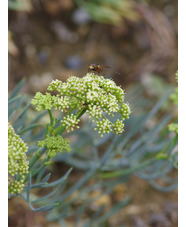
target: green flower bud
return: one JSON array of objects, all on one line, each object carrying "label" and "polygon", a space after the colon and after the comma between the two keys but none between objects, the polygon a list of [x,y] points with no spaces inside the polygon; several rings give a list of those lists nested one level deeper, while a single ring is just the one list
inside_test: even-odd
[{"label": "green flower bud", "polygon": [[178,133],[178,124],[174,123],[172,123],[168,125],[169,132],[170,131],[172,131],[176,133],[177,135]]},{"label": "green flower bud", "polygon": [[23,141],[15,132],[13,128],[9,123],[8,125],[8,170],[9,176],[8,181],[8,190],[10,194],[14,194],[19,193],[23,190],[25,177],[28,172],[28,167],[29,161],[28,163],[26,153],[28,149],[28,148],[26,144]]},{"label": "green flower bud", "polygon": [[43,147],[47,147],[48,151],[47,154],[51,157],[55,157],[57,153],[62,152],[64,151],[69,152],[71,151],[70,144],[69,146],[70,141],[67,139],[65,139],[59,135],[55,136],[47,136],[45,140],[41,141],[38,142],[38,146]]}]

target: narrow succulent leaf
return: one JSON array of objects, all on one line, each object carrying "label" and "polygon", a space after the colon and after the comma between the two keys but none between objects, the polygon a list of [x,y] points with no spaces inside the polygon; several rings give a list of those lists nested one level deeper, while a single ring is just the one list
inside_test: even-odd
[{"label": "narrow succulent leaf", "polygon": [[20,118],[21,118],[23,114],[27,111],[31,104],[32,103],[28,103],[17,116],[14,121],[16,121]]},{"label": "narrow succulent leaf", "polygon": [[33,169],[30,168],[32,177],[39,173],[42,169],[43,167],[43,165],[41,166],[40,167],[36,169],[37,168]]},{"label": "narrow succulent leaf", "polygon": [[16,96],[17,96],[23,85],[25,81],[26,80],[22,79],[13,90],[10,95],[9,98],[10,99]]},{"label": "narrow succulent leaf", "polygon": [[[43,155],[46,150],[46,148],[44,147],[40,148],[42,149],[37,150],[37,151],[34,156],[30,159],[29,166],[30,169],[32,169],[38,159]],[[38,173],[38,172],[42,167],[43,166],[39,167],[40,168],[36,169],[36,173]],[[31,170],[33,171],[32,175],[33,174],[35,170]]]},{"label": "narrow succulent leaf", "polygon": [[115,171],[113,172],[100,174],[100,177],[103,178],[110,178],[122,176],[130,175],[130,174],[135,172],[147,166],[152,164],[152,163],[156,161],[155,159],[151,159],[146,161],[145,161],[141,163],[138,165],[133,166],[127,169]]},{"label": "narrow succulent leaf", "polygon": [[[31,154],[37,151],[38,150],[38,146],[30,146],[28,149],[27,155]],[[25,141],[25,140],[24,139],[24,141]]]},{"label": "narrow succulent leaf", "polygon": [[28,125],[27,120],[27,114],[23,115],[22,116],[22,117],[16,120],[14,120],[14,125],[13,123],[14,126],[17,130],[17,134],[20,134],[19,131],[24,129],[25,125]]},{"label": "narrow succulent leaf", "polygon": [[89,179],[92,177],[96,170],[94,169],[89,170],[86,174],[85,174],[83,178],[82,178],[73,186],[63,195],[61,199],[63,200],[67,198],[69,196],[75,191],[77,190],[85,184],[88,180]]},{"label": "narrow succulent leaf", "polygon": [[[68,216],[68,214],[70,211],[70,206],[63,207],[63,206],[61,207],[64,208],[60,211],[56,211],[58,212],[54,214],[51,212],[52,213],[48,213],[47,218],[47,220],[52,221],[58,221],[63,220],[63,218]],[[58,209],[60,206],[59,204],[59,206]]]},{"label": "narrow succulent leaf", "polygon": [[61,156],[62,155],[60,155],[54,159],[57,161],[65,161],[67,164],[72,166],[78,169],[86,170],[87,169],[91,169],[89,168],[93,165],[91,165],[91,161],[84,160],[73,157],[70,156],[72,155],[65,154]]},{"label": "narrow succulent leaf", "polygon": [[38,121],[44,116],[48,114],[47,111],[44,111],[42,112],[35,117],[30,123],[32,124]]},{"label": "narrow succulent leaf", "polygon": [[37,123],[39,124],[33,124],[25,127],[19,131],[19,135],[21,135],[26,132],[33,129],[42,125],[43,124]]},{"label": "narrow succulent leaf", "polygon": [[166,93],[159,101],[151,110],[147,115],[146,118],[147,121],[149,119],[156,114],[161,107],[162,105],[165,101],[170,95],[172,91],[172,89],[171,89],[166,92]]},{"label": "narrow succulent leaf", "polygon": [[41,181],[41,183],[47,182],[49,179],[51,175],[51,173],[48,173]]},{"label": "narrow succulent leaf", "polygon": [[44,196],[37,199],[31,202],[33,203],[37,203],[41,201],[45,200],[56,194],[56,193],[59,189],[61,185],[58,185],[53,191]]},{"label": "narrow succulent leaf", "polygon": [[[129,150],[130,158],[131,160],[138,159],[144,154],[149,150],[150,144],[154,141],[157,136],[158,138],[158,133],[162,130],[171,118],[171,115],[168,114],[166,117],[164,117],[162,121],[155,127],[150,132],[148,131],[145,133],[143,133],[143,136],[138,139],[141,140],[143,143],[145,140],[145,143],[141,144],[141,145],[138,149],[136,147],[136,150]],[[130,148],[133,149],[133,147]],[[136,152],[137,149],[137,153]],[[140,142],[139,143],[140,145]]]},{"label": "narrow succulent leaf", "polygon": [[[45,172],[46,168],[44,164],[43,164],[41,169],[38,173],[37,178],[36,176],[36,181],[34,182],[39,183],[41,179]],[[47,182],[51,175],[49,172],[44,179],[46,178],[47,180],[46,181],[44,180],[41,181],[41,183]]]},{"label": "narrow succulent leaf", "polygon": [[42,188],[46,188],[53,187],[61,183],[67,179],[68,175],[69,175],[73,168],[70,168],[65,175],[60,178],[59,179],[55,181],[50,183],[46,183],[46,181],[43,185],[43,183],[40,184]]},{"label": "narrow succulent leaf", "polygon": [[96,224],[99,226],[107,220],[113,215],[119,211],[121,209],[128,204],[131,198],[130,197],[126,197],[124,200],[118,203],[109,211],[96,221]]},{"label": "narrow succulent leaf", "polygon": [[[17,110],[23,106],[25,100],[25,96],[24,96],[20,98],[19,102],[17,102],[14,106],[13,104],[11,108],[9,108],[8,113],[10,120],[12,117],[13,119],[13,117]],[[11,115],[11,118],[10,117]]]},{"label": "narrow succulent leaf", "polygon": [[134,120],[134,122],[133,122],[131,127],[128,129],[126,134],[122,136],[121,134],[121,138],[118,138],[119,142],[118,140],[118,145],[116,149],[118,150],[122,150],[124,146],[125,146],[132,137],[138,133],[140,128],[141,128],[145,121],[145,116],[143,115],[141,116],[136,118],[131,120],[131,121]]},{"label": "narrow succulent leaf", "polygon": [[14,110],[10,111],[8,113],[8,121],[9,123],[12,119],[16,111]]},{"label": "narrow succulent leaf", "polygon": [[18,95],[14,97],[8,99],[8,105],[10,109],[12,105],[13,104],[19,100],[21,96],[22,95]]},{"label": "narrow succulent leaf", "polygon": [[167,160],[160,160],[158,164],[158,162],[154,163],[155,164],[146,169],[145,168],[142,170],[135,173],[137,174],[134,174],[141,178],[147,180],[151,180],[156,179],[160,177],[165,175],[170,172],[173,167],[171,163],[167,162]]},{"label": "narrow succulent leaf", "polygon": [[31,186],[31,189],[38,188],[43,188],[48,185],[47,184],[46,182],[42,183],[34,184]]},{"label": "narrow succulent leaf", "polygon": [[155,181],[150,181],[150,184],[156,189],[163,192],[170,192],[174,190],[178,187],[178,185],[177,181],[172,183],[171,185],[167,186],[162,186],[158,185]]},{"label": "narrow succulent leaf", "polygon": [[31,203],[28,203],[29,206],[32,211],[39,212],[52,210],[54,208],[58,206],[58,204],[54,203],[56,204],[52,204],[40,207],[41,208],[34,208]]}]

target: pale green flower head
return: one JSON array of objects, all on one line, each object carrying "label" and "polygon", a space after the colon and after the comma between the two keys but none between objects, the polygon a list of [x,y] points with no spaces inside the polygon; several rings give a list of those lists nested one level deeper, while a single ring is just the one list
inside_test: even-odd
[{"label": "pale green flower head", "polygon": [[[124,130],[123,120],[129,118],[130,110],[128,103],[124,103],[124,92],[122,88],[116,85],[112,79],[106,79],[102,76],[99,76],[92,73],[88,73],[82,78],[74,76],[69,77],[65,83],[61,81],[56,79],[51,82],[48,88],[48,91],[55,91],[59,92],[57,95],[51,96],[47,93],[42,98],[41,93],[38,96],[37,92],[32,102],[32,104],[36,105],[36,109],[39,110],[43,109],[43,110],[51,108],[51,106],[58,110],[62,111],[64,113],[68,113],[69,109],[80,111],[84,108],[86,113],[88,113],[89,117],[96,125],[95,129],[103,136],[104,133],[108,133],[112,131],[117,134],[121,134]],[[68,132],[73,130],[74,128],[78,128],[79,119],[78,115],[70,113],[66,115],[62,121],[62,125],[65,126]],[[117,114],[117,120],[112,119]]]},{"label": "pale green flower head", "polygon": [[172,131],[176,133],[177,135],[178,133],[178,124],[174,123],[172,123],[168,125],[169,132],[170,131]]},{"label": "pale green flower head", "polygon": [[13,128],[9,123],[8,126],[8,175],[9,173],[8,182],[8,192],[11,194],[21,193],[23,189],[24,185],[24,181],[25,177],[28,172],[28,167],[29,161],[28,163],[26,153],[28,149],[28,148],[26,144],[24,142],[15,132]]},{"label": "pale green flower head", "polygon": [[71,142],[67,139],[65,139],[60,136],[61,135],[56,135],[58,136],[47,136],[43,141],[39,141],[38,144],[38,146],[43,147],[47,147],[48,151],[47,153],[49,156],[50,157],[55,157],[57,153],[65,151],[70,152],[71,149],[69,143]]}]

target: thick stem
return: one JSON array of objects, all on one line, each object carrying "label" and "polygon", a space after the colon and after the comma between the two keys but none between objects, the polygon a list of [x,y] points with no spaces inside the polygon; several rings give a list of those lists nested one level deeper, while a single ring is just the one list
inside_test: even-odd
[{"label": "thick stem", "polygon": [[50,110],[48,110],[48,112],[50,119],[50,125],[53,125],[53,118],[52,114]]},{"label": "thick stem", "polygon": [[85,106],[84,108],[76,113],[76,118],[78,119],[86,112],[87,108]]},{"label": "thick stem", "polygon": [[67,115],[71,114],[74,108],[70,108],[66,115]]}]

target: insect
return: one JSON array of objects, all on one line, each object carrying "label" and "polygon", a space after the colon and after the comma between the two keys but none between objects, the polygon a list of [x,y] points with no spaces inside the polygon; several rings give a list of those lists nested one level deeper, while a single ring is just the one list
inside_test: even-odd
[{"label": "insect", "polygon": [[95,72],[99,73],[103,71],[103,68],[111,68],[108,66],[102,66],[99,64],[90,64],[88,67],[88,72]]}]

